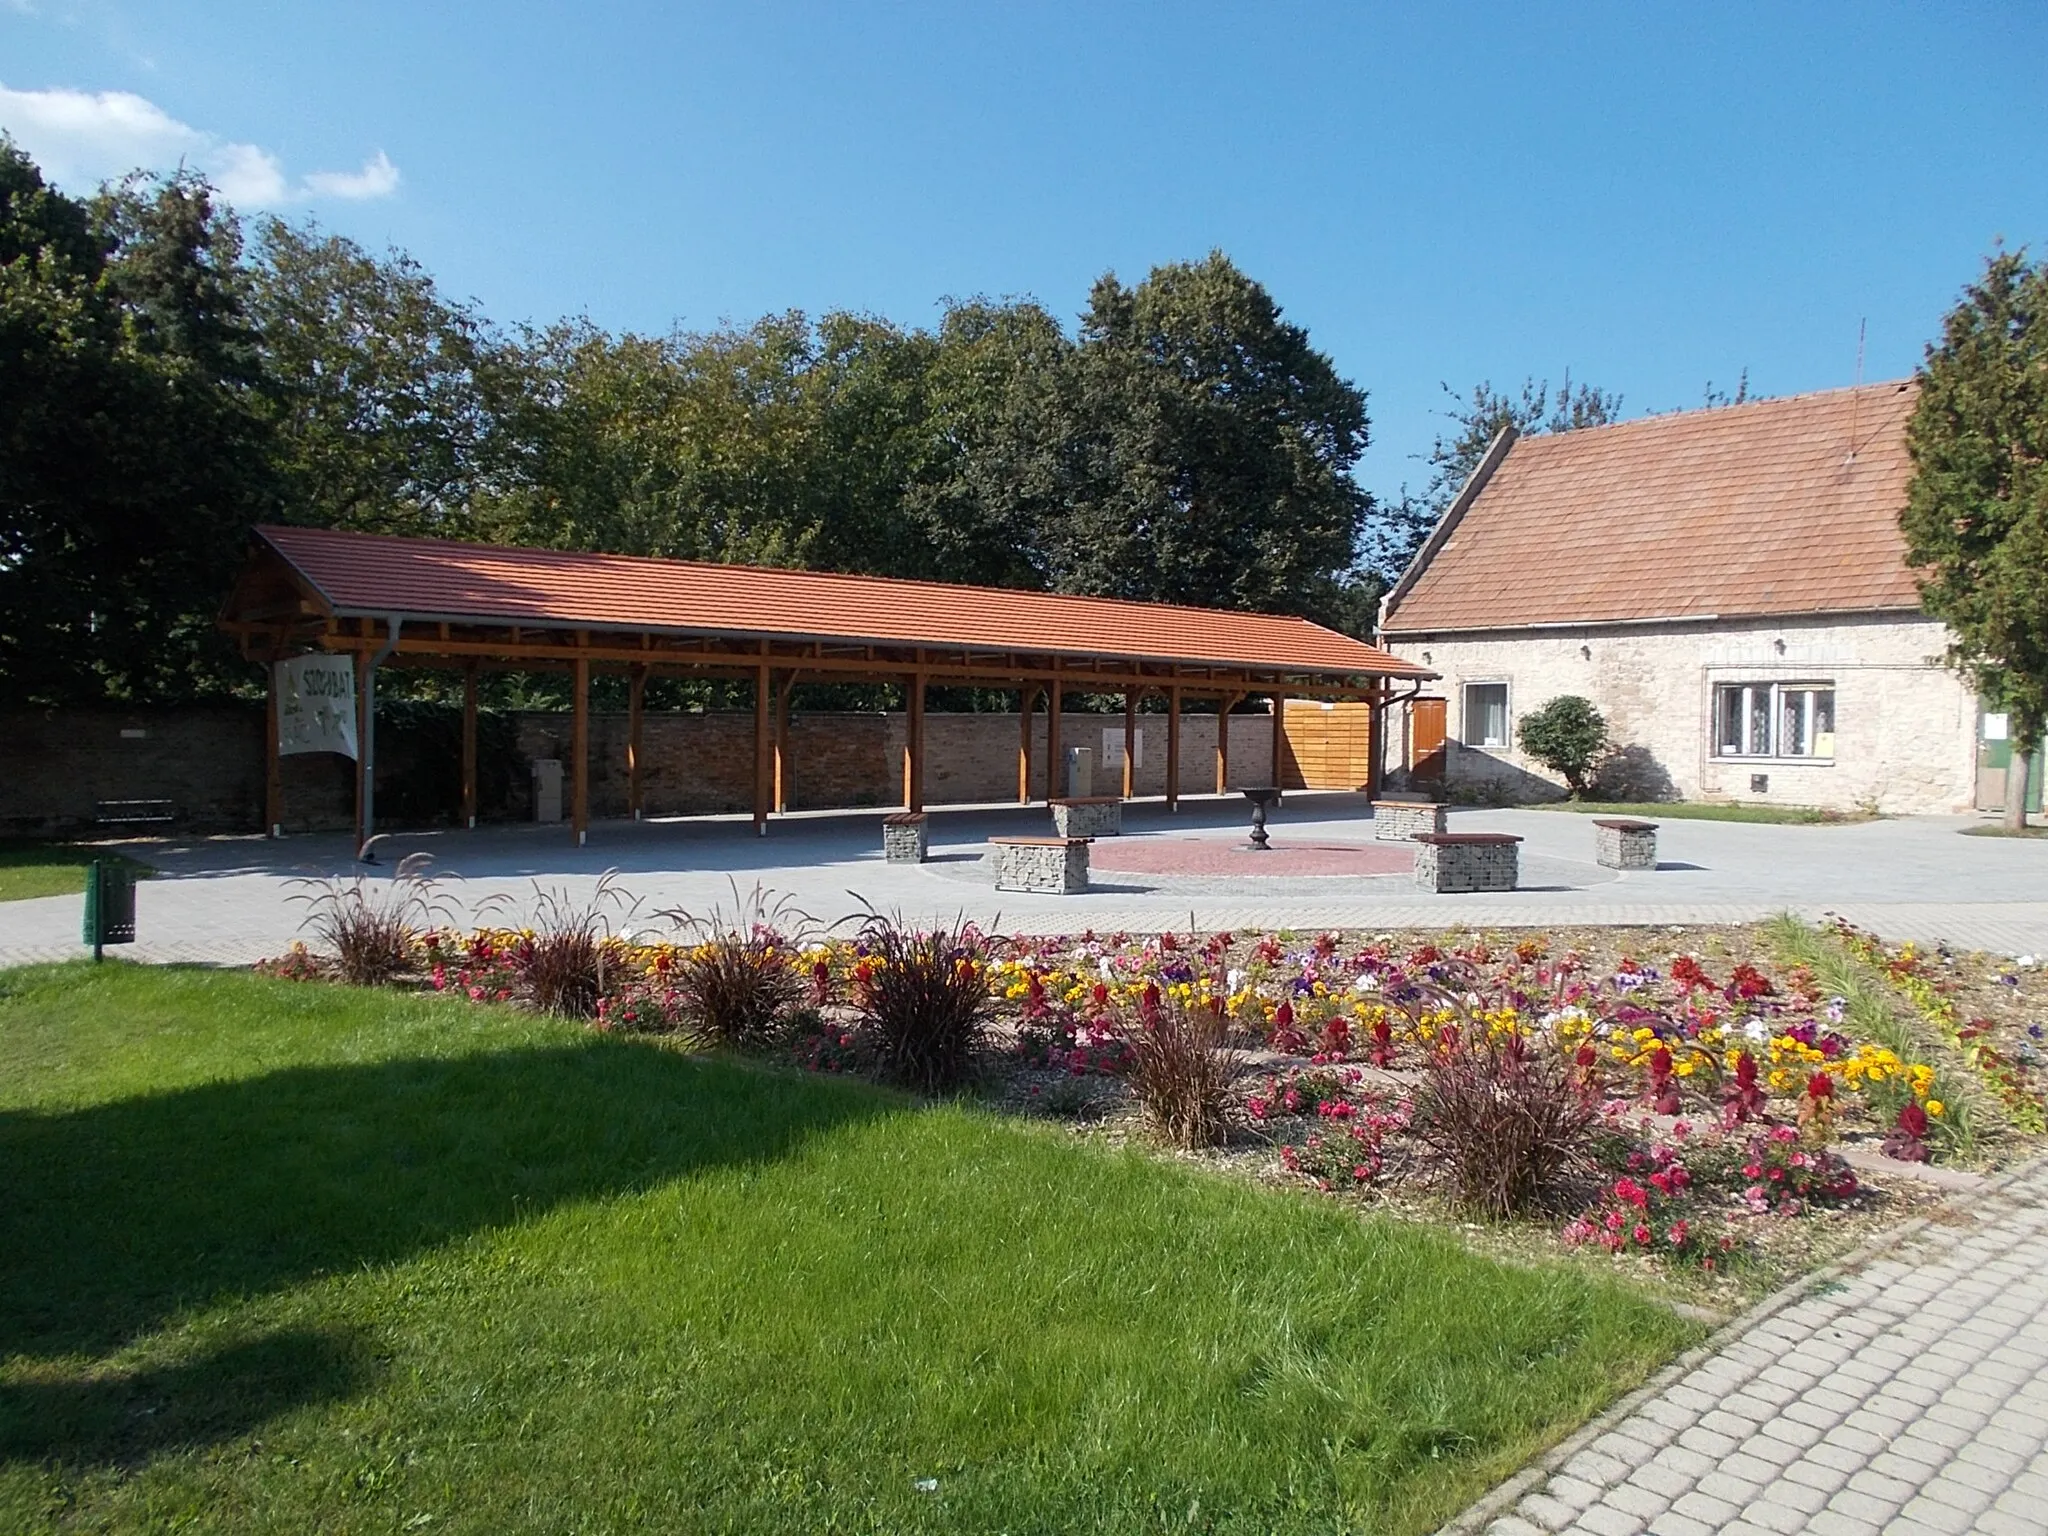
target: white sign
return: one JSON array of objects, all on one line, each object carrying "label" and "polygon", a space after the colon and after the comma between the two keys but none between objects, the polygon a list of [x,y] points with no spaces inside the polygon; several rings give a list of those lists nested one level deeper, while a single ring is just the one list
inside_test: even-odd
[{"label": "white sign", "polygon": [[2010,732],[2009,714],[1986,712],[1982,718],[1982,739],[1987,742],[2008,740]]},{"label": "white sign", "polygon": [[356,705],[352,656],[314,653],[275,663],[275,679],[278,701],[278,749],[281,755],[320,752],[334,752],[353,759],[357,758]]},{"label": "white sign", "polygon": [[[1106,768],[1113,762],[1120,762],[1124,748],[1124,734],[1121,726],[1104,728],[1102,733],[1103,739],[1102,758]],[[1134,727],[1132,734],[1132,767],[1134,772],[1142,770],[1144,731],[1142,727]]]}]

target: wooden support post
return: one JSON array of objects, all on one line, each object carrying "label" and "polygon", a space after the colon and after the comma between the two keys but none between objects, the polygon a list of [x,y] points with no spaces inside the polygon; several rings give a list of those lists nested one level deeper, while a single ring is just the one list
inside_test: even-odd
[{"label": "wooden support post", "polygon": [[461,746],[462,768],[461,795],[461,811],[466,828],[475,828],[478,812],[477,774],[478,770],[477,721],[478,699],[478,662],[472,660],[465,665]]},{"label": "wooden support post", "polygon": [[1047,690],[1048,712],[1046,771],[1047,799],[1059,798],[1066,794],[1062,756],[1062,687],[1057,674],[1057,662],[1055,662],[1055,675]]},{"label": "wooden support post", "polygon": [[357,722],[357,758],[355,778],[355,839],[359,858],[375,828],[367,823],[373,818],[373,807],[366,803],[366,779],[374,770],[371,736],[374,707],[372,700],[370,673],[373,669],[369,654],[360,651],[355,654]]},{"label": "wooden support post", "polygon": [[267,663],[265,775],[266,808],[265,813],[266,835],[272,839],[282,836],[283,800],[280,743],[280,704],[277,676],[278,661],[273,650],[272,659]]},{"label": "wooden support post", "polygon": [[754,695],[753,819],[757,835],[765,836],[771,785],[768,781],[771,717],[770,709],[771,675],[769,667],[764,663],[755,669]]},{"label": "wooden support post", "polygon": [[789,747],[790,729],[790,697],[797,675],[793,670],[784,675],[776,690],[773,754],[773,789],[770,804],[777,815],[788,810],[790,773]]},{"label": "wooden support post", "polygon": [[1181,688],[1176,683],[1168,689],[1168,707],[1166,765],[1166,794],[1169,811],[1177,811],[1180,792],[1180,762]]},{"label": "wooden support post", "polygon": [[1126,688],[1125,693],[1123,750],[1122,795],[1127,800],[1133,797],[1135,789],[1135,774],[1134,755],[1136,731],[1137,690]]},{"label": "wooden support post", "polygon": [[1029,805],[1031,798],[1031,768],[1032,724],[1037,688],[1028,685],[1020,689],[1020,730],[1017,773],[1018,801],[1020,805]]},{"label": "wooden support post", "polygon": [[628,800],[629,815],[636,821],[643,818],[643,717],[644,695],[648,672],[646,664],[633,664],[629,674],[629,711],[627,748]]},{"label": "wooden support post", "polygon": [[1242,697],[1241,693],[1222,696],[1218,705],[1215,759],[1215,792],[1222,795],[1227,789],[1229,758],[1229,721],[1231,712]]},{"label": "wooden support post", "polygon": [[925,702],[927,679],[923,672],[914,673],[907,689],[906,730],[903,763],[903,792],[906,811],[921,812],[924,808]]},{"label": "wooden support post", "polygon": [[589,693],[590,665],[586,656],[578,655],[573,664],[573,684],[574,706],[572,737],[572,829],[577,847],[586,844],[589,819]]},{"label": "wooden support post", "polygon": [[1285,756],[1284,696],[1277,692],[1272,695],[1271,746],[1271,785],[1280,788],[1285,788],[1284,760]]}]

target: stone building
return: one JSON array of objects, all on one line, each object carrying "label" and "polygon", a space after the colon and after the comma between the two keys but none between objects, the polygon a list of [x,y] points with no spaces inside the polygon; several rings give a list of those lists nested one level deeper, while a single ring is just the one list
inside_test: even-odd
[{"label": "stone building", "polygon": [[1993,808],[2004,798],[2003,718],[1982,711],[1970,687],[1943,664],[1947,632],[1921,613],[1898,524],[1911,472],[1904,431],[1916,394],[1909,380],[1689,412],[1552,435],[1499,437],[1382,606],[1383,645],[1442,674],[1425,698],[1390,712],[1384,744],[1391,780],[1439,781],[1454,800],[1523,800],[1559,796],[1562,786],[1518,748],[1519,721],[1557,695],[1584,695],[1604,714],[1618,751],[1605,770],[1602,798],[1716,800],[1914,813]]}]

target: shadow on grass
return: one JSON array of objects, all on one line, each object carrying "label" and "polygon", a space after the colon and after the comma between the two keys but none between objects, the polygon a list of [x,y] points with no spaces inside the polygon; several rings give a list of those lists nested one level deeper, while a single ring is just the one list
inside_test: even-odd
[{"label": "shadow on grass", "polygon": [[194,1359],[154,1369],[69,1376],[41,1376],[0,1384],[0,1462],[46,1460],[134,1467],[159,1453],[199,1448],[237,1438],[295,1407],[351,1396],[369,1384],[375,1369],[368,1346],[353,1330],[285,1330],[227,1344]]},{"label": "shadow on grass", "polygon": [[[632,1192],[685,1173],[776,1160],[820,1132],[891,1110],[889,1096],[849,1085],[772,1075],[639,1043],[595,1036],[579,1043],[462,1057],[295,1069],[58,1113],[0,1113],[0,1357],[100,1354],[154,1331],[180,1312],[406,1256],[479,1230],[544,1212],[566,1201]],[[304,1359],[337,1381],[332,1359],[303,1340]]]}]

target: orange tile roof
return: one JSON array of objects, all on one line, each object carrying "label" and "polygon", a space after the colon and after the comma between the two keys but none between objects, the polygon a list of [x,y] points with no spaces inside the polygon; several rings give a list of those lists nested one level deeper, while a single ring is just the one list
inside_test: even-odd
[{"label": "orange tile roof", "polygon": [[384,536],[310,528],[265,526],[256,531],[339,616],[400,614],[422,620],[902,646],[924,646],[1265,668],[1329,675],[1434,675],[1374,647],[1295,617],[849,575]]},{"label": "orange tile roof", "polygon": [[1603,427],[1517,439],[1434,553],[1411,571],[1389,604],[1386,632],[1409,633],[1665,618],[1914,609],[1919,603],[1897,522],[1911,474],[1904,429],[1917,395],[1910,380],[1654,417]]}]

